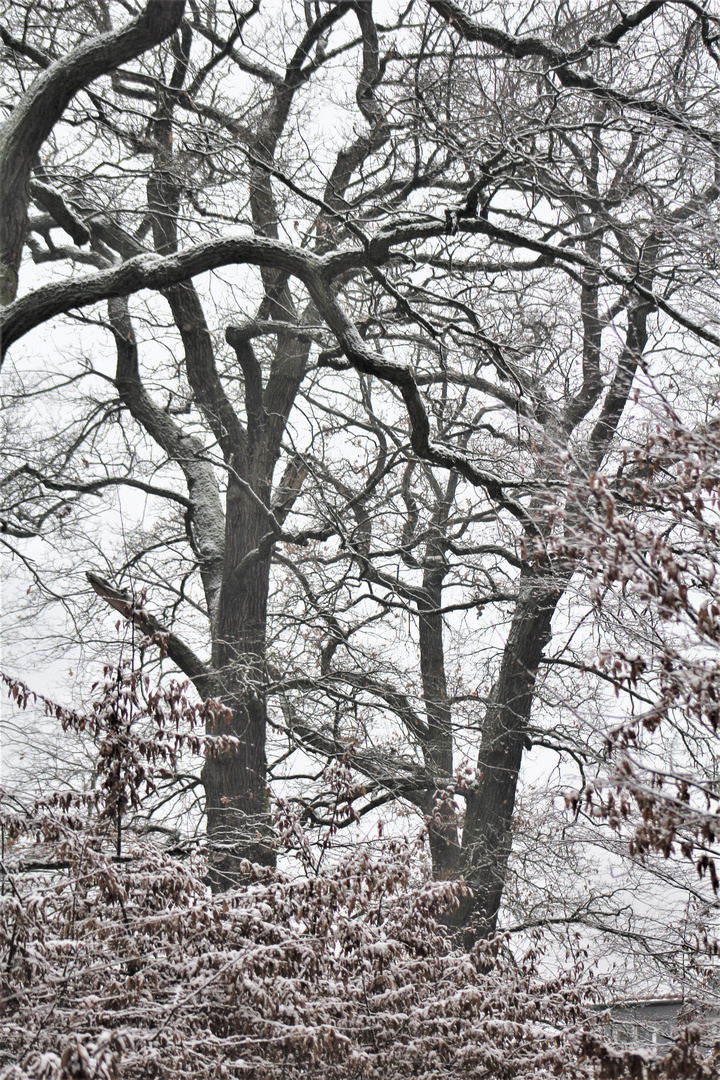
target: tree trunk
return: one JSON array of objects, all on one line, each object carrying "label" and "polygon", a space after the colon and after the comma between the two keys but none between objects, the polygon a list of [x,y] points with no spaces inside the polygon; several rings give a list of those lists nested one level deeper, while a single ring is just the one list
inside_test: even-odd
[{"label": "tree trunk", "polygon": [[551,620],[564,586],[550,577],[526,569],[521,573],[519,597],[492,697],[486,713],[478,757],[478,775],[475,789],[468,793],[463,840],[462,871],[473,893],[454,914],[454,925],[465,928],[466,944],[494,933],[506,878],[512,840],[511,824],[523,751],[528,744],[527,732],[534,696],[538,665],[543,651],[551,639]]},{"label": "tree trunk", "polygon": [[[232,720],[209,734],[234,736],[239,742],[231,751],[207,757],[202,775],[206,799],[207,829],[211,865],[210,880],[216,892],[238,883],[242,875],[240,863],[245,859],[271,866],[275,860],[270,841],[270,821],[267,791],[265,661],[266,634],[270,557],[257,557],[238,570],[243,559],[258,548],[259,541],[268,531],[267,516],[243,486],[231,478],[228,489],[226,517],[226,559],[213,644],[213,664],[225,703],[231,710]],[[266,489],[260,496],[265,501],[269,495]]]},{"label": "tree trunk", "polygon": [[424,764],[435,779],[437,786],[432,796],[428,827],[429,843],[433,867],[433,875],[436,880],[450,879],[456,875],[460,851],[458,835],[457,816],[451,796],[444,797],[443,782],[450,784],[453,778],[453,751],[451,706],[448,701],[444,659],[442,601],[444,570],[426,570],[423,582],[424,601],[418,605],[418,621],[421,675],[429,738],[423,744]]}]

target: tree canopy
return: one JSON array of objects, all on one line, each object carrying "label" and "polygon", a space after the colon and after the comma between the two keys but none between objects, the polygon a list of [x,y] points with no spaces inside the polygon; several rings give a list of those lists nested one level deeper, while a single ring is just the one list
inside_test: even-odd
[{"label": "tree canopy", "polygon": [[[165,761],[145,797],[117,802],[97,827],[108,845],[160,839],[154,858],[180,860],[204,844],[213,912],[222,912],[221,894],[268,886],[274,897],[295,895],[287,858],[317,881],[343,845],[372,851],[371,834],[426,836],[429,894],[447,899],[437,946],[479,957],[500,928],[525,933],[538,924],[621,935],[615,889],[588,885],[582,848],[598,842],[612,861],[627,840],[633,873],[668,875],[682,856],[703,880],[679,885],[691,909],[673,946],[647,946],[656,967],[685,969],[691,927],[698,981],[714,985],[717,806],[717,348],[720,343],[716,256],[720,174],[718,17],[691,0],[462,6],[451,0],[251,3],[150,0],[145,6],[89,0],[50,11],[42,2],[14,0],[2,8],[3,118],[0,130],[0,328],[3,455],[0,533],[9,575],[29,586],[17,616],[60,635],[59,607],[83,664],[111,663],[138,696],[132,730]],[[150,675],[160,689],[180,673],[192,686],[190,703],[175,715],[176,750],[155,749]],[[97,769],[45,778],[42,798],[93,789]],[[71,722],[67,735],[80,763],[87,724]],[[627,940],[641,937],[633,914]]]}]

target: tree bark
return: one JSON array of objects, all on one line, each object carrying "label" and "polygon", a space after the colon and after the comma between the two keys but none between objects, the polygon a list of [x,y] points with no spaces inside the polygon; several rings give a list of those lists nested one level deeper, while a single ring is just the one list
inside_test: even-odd
[{"label": "tree bark", "polygon": [[472,893],[454,914],[453,925],[464,928],[467,945],[494,932],[505,882],[512,841],[511,825],[523,752],[528,744],[528,728],[540,659],[551,638],[551,619],[566,586],[550,576],[527,568],[521,574],[518,600],[491,700],[486,712],[478,755],[476,787],[468,794],[463,839],[462,870]]},{"label": "tree bark", "polygon": [[[422,744],[425,766],[439,785],[453,783],[453,763],[452,714],[448,699],[444,656],[442,602],[444,569],[425,571],[423,585],[424,601],[418,604],[418,622],[421,676],[423,688],[423,697],[427,719],[428,737]],[[455,878],[460,854],[457,819],[454,800],[438,786],[432,795],[428,826],[428,836],[435,880],[443,880]]]},{"label": "tree bark", "polygon": [[[217,891],[238,883],[243,858],[266,865],[274,863],[269,834],[270,826],[265,742],[267,717],[265,656],[270,557],[259,558],[237,571],[244,558],[256,549],[268,529],[267,516],[238,481],[229,481],[226,512],[226,563],[214,636],[212,664],[225,702],[232,714],[230,725],[221,731],[209,730],[209,734],[230,734],[238,739],[234,752],[207,757],[202,774],[206,798],[207,830],[211,853],[211,884]],[[261,497],[269,498],[268,483],[261,490]]]}]

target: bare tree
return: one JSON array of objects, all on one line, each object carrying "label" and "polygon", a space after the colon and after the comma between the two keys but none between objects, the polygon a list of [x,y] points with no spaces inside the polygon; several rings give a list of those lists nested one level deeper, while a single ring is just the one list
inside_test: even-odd
[{"label": "bare tree", "polygon": [[[127,484],[172,511],[122,559],[89,580],[99,596],[144,632],[165,633],[168,655],[205,697],[219,695],[232,711],[233,752],[207,759],[202,776],[216,887],[235,881],[246,859],[272,862],[266,750],[269,724],[294,752],[344,763],[368,782],[347,820],[393,798],[411,803],[427,818],[435,876],[464,878],[470,886],[452,919],[473,938],[494,931],[507,876],[517,786],[525,753],[536,743],[578,757],[578,733],[552,729],[537,704],[547,668],[583,663],[584,635],[549,656],[556,615],[582,626],[594,608],[582,536],[597,485],[611,482],[646,416],[640,396],[655,379],[674,384],[695,410],[687,364],[700,371],[719,342],[712,250],[718,201],[714,17],[692,3],[653,2],[622,14],[610,5],[573,12],[527,5],[511,28],[501,7],[479,22],[449,0],[405,8],[387,26],[361,1],[285,10],[283,25],[260,9],[163,8],[163,29],[132,23],[130,50],[93,69],[72,57],[106,54],[111,17],[99,8],[82,28],[33,26],[32,8],[2,32],[16,105],[6,131],[22,133],[2,144],[3,176],[33,175],[8,219],[3,351],[63,314],[114,344],[114,371],[86,358],[69,376],[93,388],[93,408],[6,473],[5,543],[63,527],[99,492]],[[19,237],[36,267],[91,267],[15,291]],[[58,105],[45,128],[21,120],[46,91]],[[124,571],[137,580],[154,587],[148,603],[121,588]],[[328,792],[302,798],[305,814],[322,818]],[[45,88],[59,70],[69,72],[65,97]],[[489,651],[477,679],[468,677],[468,657]],[[399,611],[411,624],[402,640],[391,621]],[[67,396],[63,375],[41,389]],[[479,613],[480,628],[462,626],[463,611]],[[462,678],[450,674],[453,650],[463,666]],[[57,244],[62,228],[74,245]]]}]

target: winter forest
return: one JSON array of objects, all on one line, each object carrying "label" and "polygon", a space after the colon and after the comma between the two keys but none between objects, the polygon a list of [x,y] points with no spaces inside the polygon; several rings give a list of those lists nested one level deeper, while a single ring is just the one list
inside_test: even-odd
[{"label": "winter forest", "polygon": [[[693,0],[68,0],[0,1],[0,536],[3,627],[0,802],[0,1079],[11,1080],[463,1079],[708,1080],[718,1075],[720,1022],[720,11]],[[617,1038],[612,1008],[651,999],[680,1001],[674,1030],[651,1046]]]}]

